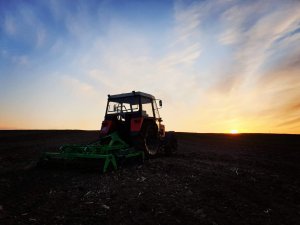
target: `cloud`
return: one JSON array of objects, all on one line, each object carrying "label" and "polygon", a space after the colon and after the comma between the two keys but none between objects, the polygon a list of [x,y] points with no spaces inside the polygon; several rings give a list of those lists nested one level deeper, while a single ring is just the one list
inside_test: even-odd
[{"label": "cloud", "polygon": [[5,32],[9,35],[15,35],[16,33],[16,28],[17,30],[15,20],[12,15],[6,14],[4,17],[3,27],[4,27]]},{"label": "cloud", "polygon": [[289,105],[288,111],[300,111],[300,103],[296,103],[292,104],[290,107]]},{"label": "cloud", "polygon": [[[228,45],[234,50],[233,57],[234,64],[232,64],[232,69],[234,76],[244,77],[244,82],[248,82],[261,74],[260,71],[268,60],[280,51],[277,46],[278,39],[284,36],[299,27],[300,16],[299,3],[292,4],[292,1],[285,4],[277,3],[272,11],[270,7],[274,5],[274,1],[256,1],[252,2],[240,2],[228,7],[221,16],[221,23],[223,24],[224,30],[219,37],[219,44]],[[235,83],[222,82],[226,85],[232,85]],[[233,79],[232,74],[230,79],[236,80],[241,78]],[[235,84],[241,86],[240,82]],[[230,90],[233,88],[224,88]]]},{"label": "cloud", "polygon": [[184,65],[189,66],[193,65],[195,62],[199,57],[201,53],[201,51],[198,43],[195,44],[191,44],[191,45],[176,51],[169,53],[159,62],[158,66],[164,68],[168,68],[184,64]]},{"label": "cloud", "polygon": [[[243,123],[250,129],[263,129],[268,122],[274,129],[282,129],[286,126],[275,127],[276,125],[296,119],[299,112],[300,86],[299,77],[300,3],[293,1],[266,0],[262,1],[213,0],[209,1],[175,1],[170,14],[160,15],[162,19],[159,23],[149,20],[133,21],[129,11],[120,13],[119,9],[115,9],[115,2],[108,1],[87,3],[81,1],[71,4],[65,1],[52,0],[50,1],[18,4],[3,14],[2,27],[5,39],[10,45],[1,50],[1,58],[20,66],[16,71],[36,79],[42,74],[55,84],[53,73],[68,74],[60,77],[61,84],[55,90],[63,96],[66,91],[76,97],[81,96],[87,104],[87,99],[93,101],[95,96],[102,97],[108,94],[138,90],[155,94],[166,102],[166,116],[172,125],[182,130],[195,131],[204,131],[212,126],[218,131],[231,124]],[[20,70],[29,64],[33,70]],[[178,122],[178,115],[185,117]]]},{"label": "cloud", "polygon": [[[299,50],[300,3],[293,1],[283,3],[279,1],[258,1],[222,1],[207,1],[205,2],[196,2],[193,9],[199,16],[194,18],[198,18],[197,28],[202,37],[199,45],[202,46],[201,56],[198,60],[207,57],[209,51],[214,55],[216,60],[221,51],[226,51],[226,57],[223,62],[215,61],[213,65],[209,62],[202,65],[208,67],[207,74],[202,77],[210,86],[204,86],[198,85],[198,88],[205,88],[202,92],[207,98],[202,98],[199,105],[206,105],[205,109],[196,111],[207,119],[213,115],[215,123],[223,127],[228,121],[229,125],[235,121],[243,121],[244,125],[256,129],[263,129],[264,125],[269,123],[269,129],[277,130],[275,121],[291,120],[300,112],[297,103],[300,98],[300,89]],[[215,23],[210,23],[211,27],[204,27],[200,25],[208,21],[213,14]],[[247,122],[250,118],[255,121],[256,127]],[[211,35],[210,40],[205,39],[205,34]],[[211,8],[218,8],[218,14]],[[220,46],[214,49],[214,45]]]},{"label": "cloud", "polygon": [[25,54],[21,55],[13,54],[5,50],[2,50],[1,55],[4,58],[2,59],[8,60],[13,63],[17,66],[28,66],[30,64],[30,60],[28,55],[23,55]]},{"label": "cloud", "polygon": [[50,11],[52,15],[52,18],[54,18],[54,20],[59,21],[63,19],[61,18],[64,18],[66,11],[67,7],[65,6],[64,5],[65,2],[64,1],[56,0],[50,0],[45,2],[45,7],[49,8]]},{"label": "cloud", "polygon": [[180,2],[176,2],[174,7],[175,11],[174,15],[176,22],[175,32],[177,33],[177,39],[175,39],[175,42],[189,42],[190,40],[195,38],[195,36],[199,35],[201,21],[202,11],[202,4],[190,4],[186,5],[179,1]]},{"label": "cloud", "polygon": [[36,46],[40,48],[41,47],[44,45],[46,40],[47,34],[45,29],[37,29],[37,33],[36,36],[37,34]]},{"label": "cloud", "polygon": [[[185,44],[178,42],[175,46],[169,43],[173,43],[180,39],[180,34],[176,33],[171,39],[166,39],[162,49],[153,49],[152,40],[142,33],[136,31],[130,24],[115,20],[109,27],[107,34],[92,41],[93,46],[85,51],[85,53],[81,55],[80,59],[84,68],[86,68],[85,74],[96,82],[97,89],[113,93],[125,92],[133,90],[138,90],[153,93],[155,93],[166,100],[175,102],[175,98],[180,98],[190,95],[190,89],[195,86],[194,73],[188,71],[190,67],[192,69],[200,54],[200,48],[198,43],[189,42]],[[178,29],[178,23],[171,27],[166,32],[174,34],[174,30]],[[190,97],[184,103],[189,101],[194,97]],[[186,74],[190,74],[187,78]],[[155,56],[152,55],[155,51]]]},{"label": "cloud", "polygon": [[68,75],[63,75],[61,79],[63,83],[64,84],[69,88],[71,92],[79,95],[88,96],[93,96],[97,93],[96,92],[93,86],[80,80],[75,78]]},{"label": "cloud", "polygon": [[237,42],[239,38],[239,31],[235,29],[228,29],[222,33],[219,38],[219,42],[222,44],[226,45],[233,44]]},{"label": "cloud", "polygon": [[300,84],[300,79],[299,75],[300,71],[300,47],[296,46],[293,51],[289,51],[282,55],[276,60],[275,60],[273,65],[265,71],[263,75],[261,76],[259,82],[263,84],[261,85],[268,86],[268,84],[274,84],[274,83],[278,85],[281,83],[281,87],[282,86],[287,83],[288,83],[289,88],[297,84]]},{"label": "cloud", "polygon": [[[101,64],[90,69],[87,73],[92,79],[96,79],[105,89],[114,91],[141,88],[150,90],[160,94],[169,101],[175,101],[184,98],[183,103],[175,103],[184,107],[191,104],[196,104],[200,106],[209,105],[214,112],[218,114],[221,120],[225,113],[228,119],[236,117],[244,113],[248,115],[266,115],[272,109],[265,107],[265,103],[272,104],[272,95],[255,83],[262,75],[260,70],[274,53],[274,49],[268,52],[270,47],[279,37],[294,29],[296,18],[289,16],[290,9],[286,9],[281,12],[268,12],[268,3],[262,3],[258,1],[253,4],[238,3],[234,1],[224,3],[217,1],[212,3],[202,2],[187,5],[183,2],[175,4],[174,13],[175,24],[168,30],[169,38],[166,46],[159,57],[152,58],[147,39],[142,34],[137,35],[129,28],[118,22],[118,26],[111,24],[108,40],[99,39],[97,51],[91,54],[92,58],[98,58]],[[203,26],[203,21],[207,22],[211,12],[216,13],[213,8],[214,3],[223,6],[219,10],[221,16],[215,19],[229,18],[224,23],[225,30],[235,32],[235,37],[227,41],[231,46],[232,59],[227,59],[224,63],[218,62],[221,68],[216,69],[214,75],[206,74],[199,76],[199,72],[195,69],[202,58],[206,56],[211,46],[203,46],[209,44],[219,44],[214,42],[208,43],[204,38],[207,27]],[[273,30],[266,25],[279,23],[280,28]],[[260,15],[252,21],[247,18],[255,12]],[[160,84],[168,84],[163,91],[159,89]],[[113,37],[124,36],[122,40]],[[263,102],[258,104],[257,100],[261,98]],[[231,25],[230,21],[240,21]],[[224,34],[219,29],[220,37]],[[135,45],[130,45],[133,38]],[[211,84],[207,90],[207,82]],[[219,42],[222,46],[227,43]],[[253,103],[258,106],[253,108]],[[209,63],[207,67],[213,67]],[[97,57],[98,52],[101,56]],[[135,49],[144,49],[138,51]]]},{"label": "cloud", "polygon": [[[270,109],[273,109],[272,116],[278,120],[284,121],[288,120],[292,121],[295,116],[299,115],[300,111],[299,103],[300,95],[300,60],[299,62],[300,55],[300,51],[296,47],[296,51],[294,53],[289,51],[289,54],[278,58],[274,63],[273,67],[269,68],[261,77],[258,81],[257,88],[266,92],[270,96],[269,99],[270,99],[268,104]],[[283,126],[285,122],[282,122],[280,126]]]},{"label": "cloud", "polygon": [[293,126],[300,126],[300,117],[298,117],[296,118],[287,120],[282,123],[281,123],[276,126],[280,127]]},{"label": "cloud", "polygon": [[186,4],[180,1],[176,1],[174,5],[174,26],[169,28],[168,33],[169,37],[167,41],[165,46],[164,53],[160,58],[156,59],[156,64],[160,70],[164,72],[169,71],[175,72],[174,70],[178,73],[183,68],[188,69],[188,67],[192,68],[195,64],[201,55],[202,50],[201,41],[201,29],[202,5],[192,4]]}]

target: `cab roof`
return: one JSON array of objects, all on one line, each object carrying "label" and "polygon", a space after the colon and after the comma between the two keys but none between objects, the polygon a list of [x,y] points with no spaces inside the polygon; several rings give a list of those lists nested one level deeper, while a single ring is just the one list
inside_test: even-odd
[{"label": "cab roof", "polygon": [[118,94],[112,95],[108,95],[108,99],[109,99],[121,98],[126,97],[141,96],[152,99],[154,100],[155,98],[153,95],[146,93],[138,91],[131,91],[133,92],[125,93]]}]

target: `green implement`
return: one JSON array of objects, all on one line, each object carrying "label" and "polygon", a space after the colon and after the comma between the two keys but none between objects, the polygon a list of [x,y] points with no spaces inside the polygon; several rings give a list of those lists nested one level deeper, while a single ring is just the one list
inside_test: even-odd
[{"label": "green implement", "polygon": [[101,138],[97,141],[87,145],[74,145],[76,144],[69,145],[65,145],[61,146],[59,152],[45,152],[42,159],[46,161],[54,159],[65,159],[69,160],[76,159],[103,159],[104,161],[103,169],[103,173],[105,173],[110,165],[116,170],[118,167],[117,163],[121,160],[124,160],[135,157],[141,157],[144,161],[144,152],[136,150],[136,149],[131,147],[119,137],[118,133],[115,132]]}]

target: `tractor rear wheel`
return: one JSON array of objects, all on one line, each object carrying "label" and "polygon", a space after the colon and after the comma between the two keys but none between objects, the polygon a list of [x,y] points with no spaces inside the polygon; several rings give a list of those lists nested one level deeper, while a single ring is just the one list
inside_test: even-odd
[{"label": "tractor rear wheel", "polygon": [[134,138],[133,143],[136,149],[143,150],[145,154],[146,157],[149,158],[156,156],[158,153],[160,145],[160,141],[159,139],[158,132],[156,124],[148,123],[149,124],[144,124],[140,133],[137,137]]}]

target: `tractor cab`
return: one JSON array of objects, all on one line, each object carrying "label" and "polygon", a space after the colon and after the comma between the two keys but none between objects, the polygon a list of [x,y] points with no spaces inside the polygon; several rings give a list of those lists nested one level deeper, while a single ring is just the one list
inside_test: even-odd
[{"label": "tractor cab", "polygon": [[100,132],[101,136],[104,136],[112,132],[118,131],[123,138],[127,139],[126,136],[131,136],[138,135],[143,127],[143,124],[148,124],[150,123],[157,127],[158,132],[162,135],[164,135],[164,126],[161,124],[162,120],[159,114],[159,109],[162,105],[161,100],[157,100],[154,96],[143,92],[137,92],[133,91],[133,92],[114,95],[108,95],[108,98],[105,116],[102,125]]}]

